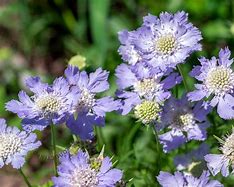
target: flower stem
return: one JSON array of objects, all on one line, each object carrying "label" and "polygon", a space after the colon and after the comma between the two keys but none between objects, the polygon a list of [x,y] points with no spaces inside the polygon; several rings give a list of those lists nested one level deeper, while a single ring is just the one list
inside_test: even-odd
[{"label": "flower stem", "polygon": [[58,162],[57,159],[56,144],[55,136],[56,136],[55,128],[53,124],[51,124],[51,142],[53,150],[53,154],[54,166],[54,171],[56,176],[58,176],[57,169]]},{"label": "flower stem", "polygon": [[157,167],[158,169],[156,174],[160,174],[159,173],[161,169],[161,149],[159,141],[159,139],[157,131],[154,126],[153,124],[152,126],[152,130],[155,137],[156,144],[157,150],[156,149],[157,153]]},{"label": "flower stem", "polygon": [[183,79],[183,83],[186,91],[188,92],[189,90],[188,85],[186,81],[185,76],[182,69],[180,64],[178,64],[177,67],[179,72]]},{"label": "flower stem", "polygon": [[103,146],[104,144],[105,146],[105,142],[103,134],[101,128],[96,126],[95,128],[96,132],[97,141],[98,145],[98,149],[101,150]]},{"label": "flower stem", "polygon": [[24,180],[28,187],[32,187],[32,186],[26,176],[23,172],[21,168],[20,167],[19,171],[21,175],[24,179]]}]

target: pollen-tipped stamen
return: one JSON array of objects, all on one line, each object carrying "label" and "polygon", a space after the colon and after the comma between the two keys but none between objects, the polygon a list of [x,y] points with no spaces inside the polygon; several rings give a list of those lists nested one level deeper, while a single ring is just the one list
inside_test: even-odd
[{"label": "pollen-tipped stamen", "polygon": [[145,96],[144,95],[152,93],[157,90],[160,89],[161,85],[159,84],[157,84],[156,80],[152,78],[147,78],[149,79],[144,79],[140,81],[137,82],[134,86],[135,91],[141,96]]},{"label": "pollen-tipped stamen", "polygon": [[143,101],[143,102],[135,107],[135,116],[141,121],[145,124],[149,124],[158,120],[159,120],[160,116],[161,108],[159,104],[153,101]]},{"label": "pollen-tipped stamen", "polygon": [[4,161],[6,161],[8,157],[11,157],[9,156],[16,154],[14,153],[20,152],[21,148],[22,142],[20,138],[13,134],[0,134],[0,158]]},{"label": "pollen-tipped stamen", "polygon": [[233,165],[234,163],[234,131],[233,133],[225,138],[225,142],[224,140],[221,147],[220,148],[220,149],[224,155],[228,158],[229,158]]},{"label": "pollen-tipped stamen", "polygon": [[223,67],[217,67],[212,69],[208,72],[207,77],[205,81],[205,84],[208,90],[216,95],[220,95],[224,94],[228,92],[232,92],[232,91],[234,87],[234,75],[233,71],[229,68]]},{"label": "pollen-tipped stamen", "polygon": [[94,169],[88,168],[81,170],[75,170],[72,175],[71,179],[70,177],[70,182],[71,186],[76,187],[94,187],[98,186],[98,182],[97,173]]},{"label": "pollen-tipped stamen", "polygon": [[176,40],[174,36],[172,35],[164,35],[166,36],[162,36],[158,38],[158,41],[157,39],[155,46],[156,44],[156,49],[161,53],[165,55],[169,55],[175,50],[176,46]]},{"label": "pollen-tipped stamen", "polygon": [[46,95],[36,99],[35,103],[38,108],[43,111],[45,115],[49,115],[57,112],[61,109],[62,106],[60,101],[55,97],[57,96],[51,95]]}]

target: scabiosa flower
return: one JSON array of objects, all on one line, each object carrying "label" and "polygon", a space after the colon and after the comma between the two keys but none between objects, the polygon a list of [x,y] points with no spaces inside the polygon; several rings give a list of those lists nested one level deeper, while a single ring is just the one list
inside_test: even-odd
[{"label": "scabiosa flower", "polygon": [[222,153],[223,154],[209,154],[204,157],[206,162],[207,162],[207,166],[213,175],[215,175],[220,172],[221,172],[222,175],[226,177],[229,175],[229,168],[231,165],[233,172],[234,170],[234,129],[232,133],[232,134],[224,138],[224,140],[220,139],[219,140],[221,144],[220,148],[219,148]]},{"label": "scabiosa flower", "polygon": [[31,151],[38,148],[41,144],[39,140],[38,142],[37,139],[36,134],[27,132],[25,131],[20,131],[18,128],[14,127],[10,127],[6,125],[6,121],[4,119],[0,119],[0,168],[1,168],[5,165],[11,164],[14,168],[18,169],[22,167],[25,162],[25,157],[27,154],[27,152]]},{"label": "scabiosa flower", "polygon": [[214,107],[217,105],[217,111],[220,117],[224,119],[229,119],[234,118],[234,109],[233,111],[234,103],[234,97],[233,93],[234,87],[234,73],[231,67],[232,62],[233,64],[233,59],[229,59],[231,54],[229,49],[225,48],[220,50],[219,54],[219,58],[217,59],[213,57],[209,60],[203,57],[199,59],[201,66],[195,66],[190,74],[198,80],[203,82],[195,85],[196,89],[195,91],[188,93],[189,100],[194,101],[202,100],[204,98],[212,98],[208,104]]},{"label": "scabiosa flower", "polygon": [[162,170],[157,178],[158,181],[162,187],[191,187],[223,187],[223,186],[219,181],[215,180],[211,180],[209,179],[209,175],[210,175],[208,171],[203,171],[202,175],[198,178],[195,177],[190,175],[186,175],[180,172],[175,172],[174,175],[171,174],[167,172],[162,172]]},{"label": "scabiosa flower", "polygon": [[[145,66],[142,64],[138,64],[134,66],[130,66],[125,64],[122,64],[117,67],[115,74],[117,78],[117,83],[119,90],[117,93],[117,96],[122,99],[122,106],[121,111],[123,115],[128,114],[134,107],[136,111],[143,109],[148,105],[154,111],[158,111],[159,104],[164,102],[165,100],[169,98],[171,94],[168,90],[177,84],[181,82],[182,78],[176,73],[171,73],[165,78],[163,78],[163,73],[160,72],[153,68]],[[139,112],[137,112],[137,117],[142,115],[138,115]]]},{"label": "scabiosa flower", "polygon": [[172,97],[165,102],[162,113],[161,118],[161,122],[157,124],[163,128],[168,127],[169,131],[159,136],[159,139],[163,147],[164,152],[168,152],[178,147],[184,143],[190,140],[197,140],[204,141],[206,138],[206,129],[209,125],[208,120],[207,122],[206,116],[209,112],[209,109],[205,110],[202,106],[201,102],[194,104],[188,102],[188,101],[185,95],[180,99],[176,99]]},{"label": "scabiosa flower", "polygon": [[81,139],[91,139],[93,136],[93,126],[94,124],[103,126],[105,123],[105,118],[106,112],[110,112],[116,110],[118,110],[120,106],[120,101],[116,100],[109,96],[100,98],[96,98],[96,94],[100,93],[109,89],[108,77],[109,73],[106,71],[99,68],[94,72],[88,75],[85,71],[80,72],[78,68],[74,66],[69,66],[65,71],[65,75],[68,82],[71,88],[78,89],[80,94],[77,101],[74,107],[76,112],[77,117],[72,117],[67,121],[67,125],[71,130],[74,134],[78,134]]},{"label": "scabiosa flower", "polygon": [[72,155],[68,153],[65,154],[60,157],[60,164],[58,167],[58,171],[59,177],[53,177],[52,179],[54,183],[55,187],[65,187],[63,186],[70,187],[114,187],[117,182],[121,180],[122,176],[122,171],[118,169],[111,169],[112,165],[111,161],[109,157],[98,160],[96,158],[94,162],[99,162],[94,164],[92,160],[88,154],[79,150],[76,155]]},{"label": "scabiosa flower", "polygon": [[26,80],[26,86],[33,92],[33,96],[29,97],[24,91],[20,91],[18,95],[20,101],[14,100],[10,101],[5,105],[7,110],[17,114],[20,118],[24,119],[22,123],[26,125],[26,129],[28,126],[28,124],[32,124],[32,130],[37,129],[41,130],[48,125],[52,123],[55,124],[60,124],[64,122],[68,116],[73,113],[73,105],[76,101],[77,93],[78,95],[78,90],[73,89],[71,90],[66,80],[62,77],[58,78],[54,81],[52,85],[49,85],[45,83],[42,83],[39,77],[32,77]]},{"label": "scabiosa flower", "polygon": [[183,63],[186,58],[194,51],[201,50],[201,46],[198,42],[202,39],[200,31],[190,23],[188,21],[188,14],[182,11],[172,14],[166,12],[159,15],[159,18],[155,16],[149,14],[143,18],[143,25],[135,31],[128,32],[126,30],[119,32],[119,39],[121,43],[119,50],[120,56],[121,54],[123,60],[133,65],[139,62],[143,62],[149,64],[154,67],[156,67],[164,71],[169,67],[174,68],[178,63]]},{"label": "scabiosa flower", "polygon": [[200,166],[204,166],[203,165],[204,156],[209,153],[209,147],[206,143],[202,143],[199,147],[193,150],[188,153],[181,155],[176,156],[174,159],[174,163],[176,166],[177,170],[181,170],[188,169],[190,171],[194,169],[194,167],[199,166],[197,165],[203,164]]}]

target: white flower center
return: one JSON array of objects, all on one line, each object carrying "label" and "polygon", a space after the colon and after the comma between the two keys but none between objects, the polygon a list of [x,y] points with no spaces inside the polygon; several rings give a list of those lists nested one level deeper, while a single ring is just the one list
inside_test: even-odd
[{"label": "white flower center", "polygon": [[224,142],[222,147],[220,149],[224,155],[228,157],[234,165],[234,133],[231,134],[231,135],[226,138]]},{"label": "white flower center", "polygon": [[80,170],[75,170],[73,173],[71,178],[70,179],[70,183],[72,187],[97,187],[98,185],[98,180],[96,171],[92,169],[88,168],[86,169],[81,170],[79,169]]},{"label": "white flower center", "polygon": [[147,95],[150,94],[151,94],[157,90],[160,89],[161,85],[156,83],[155,79],[143,79],[142,81],[138,81],[134,86],[135,91],[141,96],[143,96],[147,94]]},{"label": "white flower center", "polygon": [[21,150],[22,143],[21,139],[17,136],[13,134],[0,134],[0,158],[4,161],[6,161],[9,156],[13,155]]},{"label": "white flower center", "polygon": [[45,116],[53,114],[57,112],[61,109],[62,105],[58,98],[56,98],[56,96],[50,94],[48,95],[47,95],[40,97],[35,100],[35,103],[38,108],[43,111],[43,113]]},{"label": "white flower center", "polygon": [[143,101],[143,102],[135,107],[135,116],[141,121],[145,124],[149,124],[156,121],[157,120],[159,120],[161,109],[160,105],[158,103],[151,101]]},{"label": "white flower center", "polygon": [[184,114],[179,114],[175,115],[172,125],[173,126],[177,128],[182,129],[185,127],[189,126],[190,125],[194,125],[195,123],[195,121],[193,115],[194,114],[188,113]]},{"label": "white flower center", "polygon": [[173,53],[177,46],[177,42],[175,37],[173,35],[169,34],[167,35],[166,35],[159,37],[155,44],[156,46],[157,51],[158,51],[164,55],[171,55],[169,54]]},{"label": "white flower center", "polygon": [[91,93],[88,93],[90,92],[86,89],[85,88],[82,92],[78,102],[77,110],[80,111],[80,110],[82,111],[86,110],[84,111],[90,111],[94,105],[95,103],[95,97],[94,99],[95,95]]},{"label": "white flower center", "polygon": [[222,95],[228,92],[232,92],[232,91],[234,87],[234,74],[230,68],[222,67],[217,67],[212,69],[208,72],[206,80],[205,79],[205,84],[208,90],[216,95]]}]

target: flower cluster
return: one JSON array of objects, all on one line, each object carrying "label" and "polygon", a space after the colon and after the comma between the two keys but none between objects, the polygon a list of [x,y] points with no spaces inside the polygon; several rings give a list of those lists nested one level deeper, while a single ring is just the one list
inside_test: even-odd
[{"label": "flower cluster", "polygon": [[[217,106],[217,112],[222,119],[234,119],[234,73],[231,67],[233,61],[230,50],[226,47],[220,50],[218,59],[213,57],[209,60],[203,57],[199,59],[201,64],[194,67],[190,74],[191,77],[195,77],[200,83],[195,85],[196,90],[185,94],[179,97],[177,84],[181,84],[183,76],[177,72],[176,67],[181,71],[179,65],[183,63],[193,52],[201,50],[200,40],[202,39],[200,31],[188,21],[188,14],[182,11],[174,14],[162,13],[157,17],[150,14],[143,18],[143,25],[134,31],[119,31],[119,38],[121,45],[118,51],[124,62],[117,67],[115,71],[116,81],[118,88],[116,92],[117,100],[110,96],[99,97],[101,93],[109,89],[108,77],[110,73],[100,68],[89,74],[85,71],[80,71],[76,66],[68,66],[65,70],[64,75],[55,79],[52,84],[43,83],[39,77],[31,77],[26,80],[26,87],[33,93],[28,95],[25,91],[19,91],[18,100],[12,100],[6,103],[6,109],[18,115],[22,120],[22,131],[15,127],[7,127],[5,120],[0,119],[0,167],[10,164],[15,168],[19,169],[23,166],[27,152],[36,149],[42,144],[36,140],[36,135],[31,131],[42,130],[50,125],[58,125],[65,124],[73,134],[78,135],[81,140],[91,140],[94,136],[94,125],[105,126],[105,117],[107,112],[118,111],[124,116],[132,112],[137,120],[146,125],[152,125],[156,138],[158,151],[167,153],[193,140],[204,142],[207,138],[207,129],[210,125],[207,116],[213,108]],[[209,179],[210,172],[214,175],[220,172],[223,176],[228,177],[230,166],[234,171],[234,130],[231,135],[226,136],[223,140],[218,138],[221,143],[220,150],[222,154],[208,154],[209,146],[204,143],[197,149],[186,154],[175,157],[174,162],[178,170],[187,170],[188,173],[175,172],[174,175],[161,171],[156,180],[164,187],[176,186],[181,187],[195,186],[200,187],[223,187],[219,181]],[[98,157],[92,157],[80,149],[74,154],[68,151],[59,157],[60,164],[57,168],[58,175],[52,178],[55,187],[114,187],[122,178],[123,172],[118,169],[113,169],[111,159],[102,155]],[[199,178],[192,176],[190,169],[191,164],[205,161],[207,166]],[[56,147],[54,143],[54,158],[56,166]]]},{"label": "flower cluster", "polygon": [[165,78],[163,78],[163,73],[159,72],[154,68],[147,67],[142,64],[138,64],[134,66],[131,66],[126,64],[122,64],[117,67],[116,71],[117,83],[119,89],[117,95],[122,101],[121,113],[124,115],[128,114],[133,108],[136,117],[145,124],[154,123],[159,120],[161,111],[161,107],[163,104],[163,102],[171,96],[169,89],[175,85],[181,82],[181,77],[176,73],[172,73],[168,72],[169,75]]},{"label": "flower cluster", "polygon": [[[120,110],[123,116],[133,111],[136,118],[144,124],[153,124],[160,143],[162,144],[163,151],[167,153],[192,140],[204,141],[207,137],[206,129],[210,126],[207,116],[216,105],[219,116],[224,119],[230,119],[234,118],[234,102],[233,98],[234,80],[234,76],[231,66],[233,61],[230,57],[230,52],[228,48],[221,49],[219,55],[219,60],[214,57],[209,61],[203,57],[199,59],[201,65],[195,66],[190,75],[203,83],[195,84],[196,90],[184,95],[179,100],[172,96],[171,89],[183,80],[175,70],[178,65],[185,62],[186,59],[192,52],[201,50],[200,40],[202,39],[200,31],[190,23],[188,21],[188,14],[182,11],[174,14],[166,13],[161,13],[158,17],[151,15],[144,17],[142,26],[132,32],[126,30],[119,32],[119,38],[121,45],[118,51],[125,63],[118,66],[115,73],[117,80],[118,90],[116,94],[123,104]],[[222,149],[223,155],[209,155],[205,156],[209,151],[206,144],[202,144],[200,148],[180,157],[176,157],[175,164],[179,167],[187,170],[194,159],[200,162],[204,161],[204,155],[207,162],[207,167],[211,170],[212,174],[216,174],[221,170],[224,176],[228,175],[228,163],[232,162],[233,153],[232,136],[225,139]],[[191,176],[187,176],[177,172],[174,176],[170,174],[161,172],[157,179],[162,186],[223,186],[217,181],[208,181],[209,172],[205,170],[199,179]]]},{"label": "flower cluster", "polygon": [[46,83],[42,83],[39,77],[33,77],[26,80],[26,85],[33,93],[33,95],[29,97],[25,91],[19,91],[19,101],[15,100],[9,101],[6,105],[6,109],[17,114],[22,120],[23,125],[25,129],[36,130],[42,130],[47,126],[51,124],[60,124],[65,123],[71,129],[72,133],[77,134],[84,140],[93,138],[93,124],[104,126],[105,122],[105,113],[120,109],[120,102],[115,100],[109,96],[101,98],[96,98],[95,95],[108,89],[109,88],[108,77],[108,72],[103,70],[100,68],[89,75],[84,71],[80,72],[78,68],[70,65],[65,71],[65,77],[60,77],[55,80],[51,86]]}]

